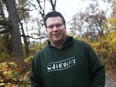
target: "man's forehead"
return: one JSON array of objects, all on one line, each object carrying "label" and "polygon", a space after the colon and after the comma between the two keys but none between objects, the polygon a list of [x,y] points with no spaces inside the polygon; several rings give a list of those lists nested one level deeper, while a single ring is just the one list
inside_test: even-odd
[{"label": "man's forehead", "polygon": [[50,17],[46,20],[46,24],[51,24],[62,23],[62,18],[60,17]]}]

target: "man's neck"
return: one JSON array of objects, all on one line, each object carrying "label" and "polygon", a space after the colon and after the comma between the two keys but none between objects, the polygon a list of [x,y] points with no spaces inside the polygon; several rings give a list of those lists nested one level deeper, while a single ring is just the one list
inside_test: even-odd
[{"label": "man's neck", "polygon": [[57,42],[51,42],[51,45],[54,47],[59,49],[62,48],[66,40],[66,37],[65,39]]}]

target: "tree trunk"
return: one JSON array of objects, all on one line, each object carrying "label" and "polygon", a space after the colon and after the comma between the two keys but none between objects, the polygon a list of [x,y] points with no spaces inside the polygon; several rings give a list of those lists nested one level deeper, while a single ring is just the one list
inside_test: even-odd
[{"label": "tree trunk", "polygon": [[29,46],[29,44],[27,40],[26,36],[24,32],[23,25],[21,22],[20,20],[20,22],[22,33],[23,38],[25,46],[24,45],[26,54],[27,57],[30,53]]},{"label": "tree trunk", "polygon": [[8,12],[9,14],[9,20],[11,24],[11,29],[10,30],[12,38],[12,44],[15,60],[15,61],[21,70],[23,70],[24,58],[23,50],[21,41],[21,37],[18,23],[19,22],[18,19],[18,15],[16,10],[15,1],[16,0],[2,0],[5,4]]}]

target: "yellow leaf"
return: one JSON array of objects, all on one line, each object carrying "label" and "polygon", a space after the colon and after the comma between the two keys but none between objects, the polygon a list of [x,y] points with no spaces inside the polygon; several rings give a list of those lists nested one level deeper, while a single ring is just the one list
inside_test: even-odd
[{"label": "yellow leaf", "polygon": [[9,65],[14,66],[16,67],[17,65],[16,66],[15,62],[8,62]]},{"label": "yellow leaf", "polygon": [[4,71],[3,74],[6,75],[9,73],[6,71]]},{"label": "yellow leaf", "polygon": [[5,81],[1,78],[0,77],[0,82],[1,82]]},{"label": "yellow leaf", "polygon": [[0,87],[3,86],[5,86],[5,83],[0,83]]}]

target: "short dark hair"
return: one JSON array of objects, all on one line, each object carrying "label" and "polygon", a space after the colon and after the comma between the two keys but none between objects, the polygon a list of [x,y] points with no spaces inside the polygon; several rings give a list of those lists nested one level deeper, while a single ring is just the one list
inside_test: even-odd
[{"label": "short dark hair", "polygon": [[52,17],[57,17],[57,16],[61,17],[64,25],[65,25],[65,19],[61,13],[56,11],[52,11],[48,13],[47,13],[44,18],[44,22],[45,28],[46,26],[47,28],[46,23],[47,18]]}]

